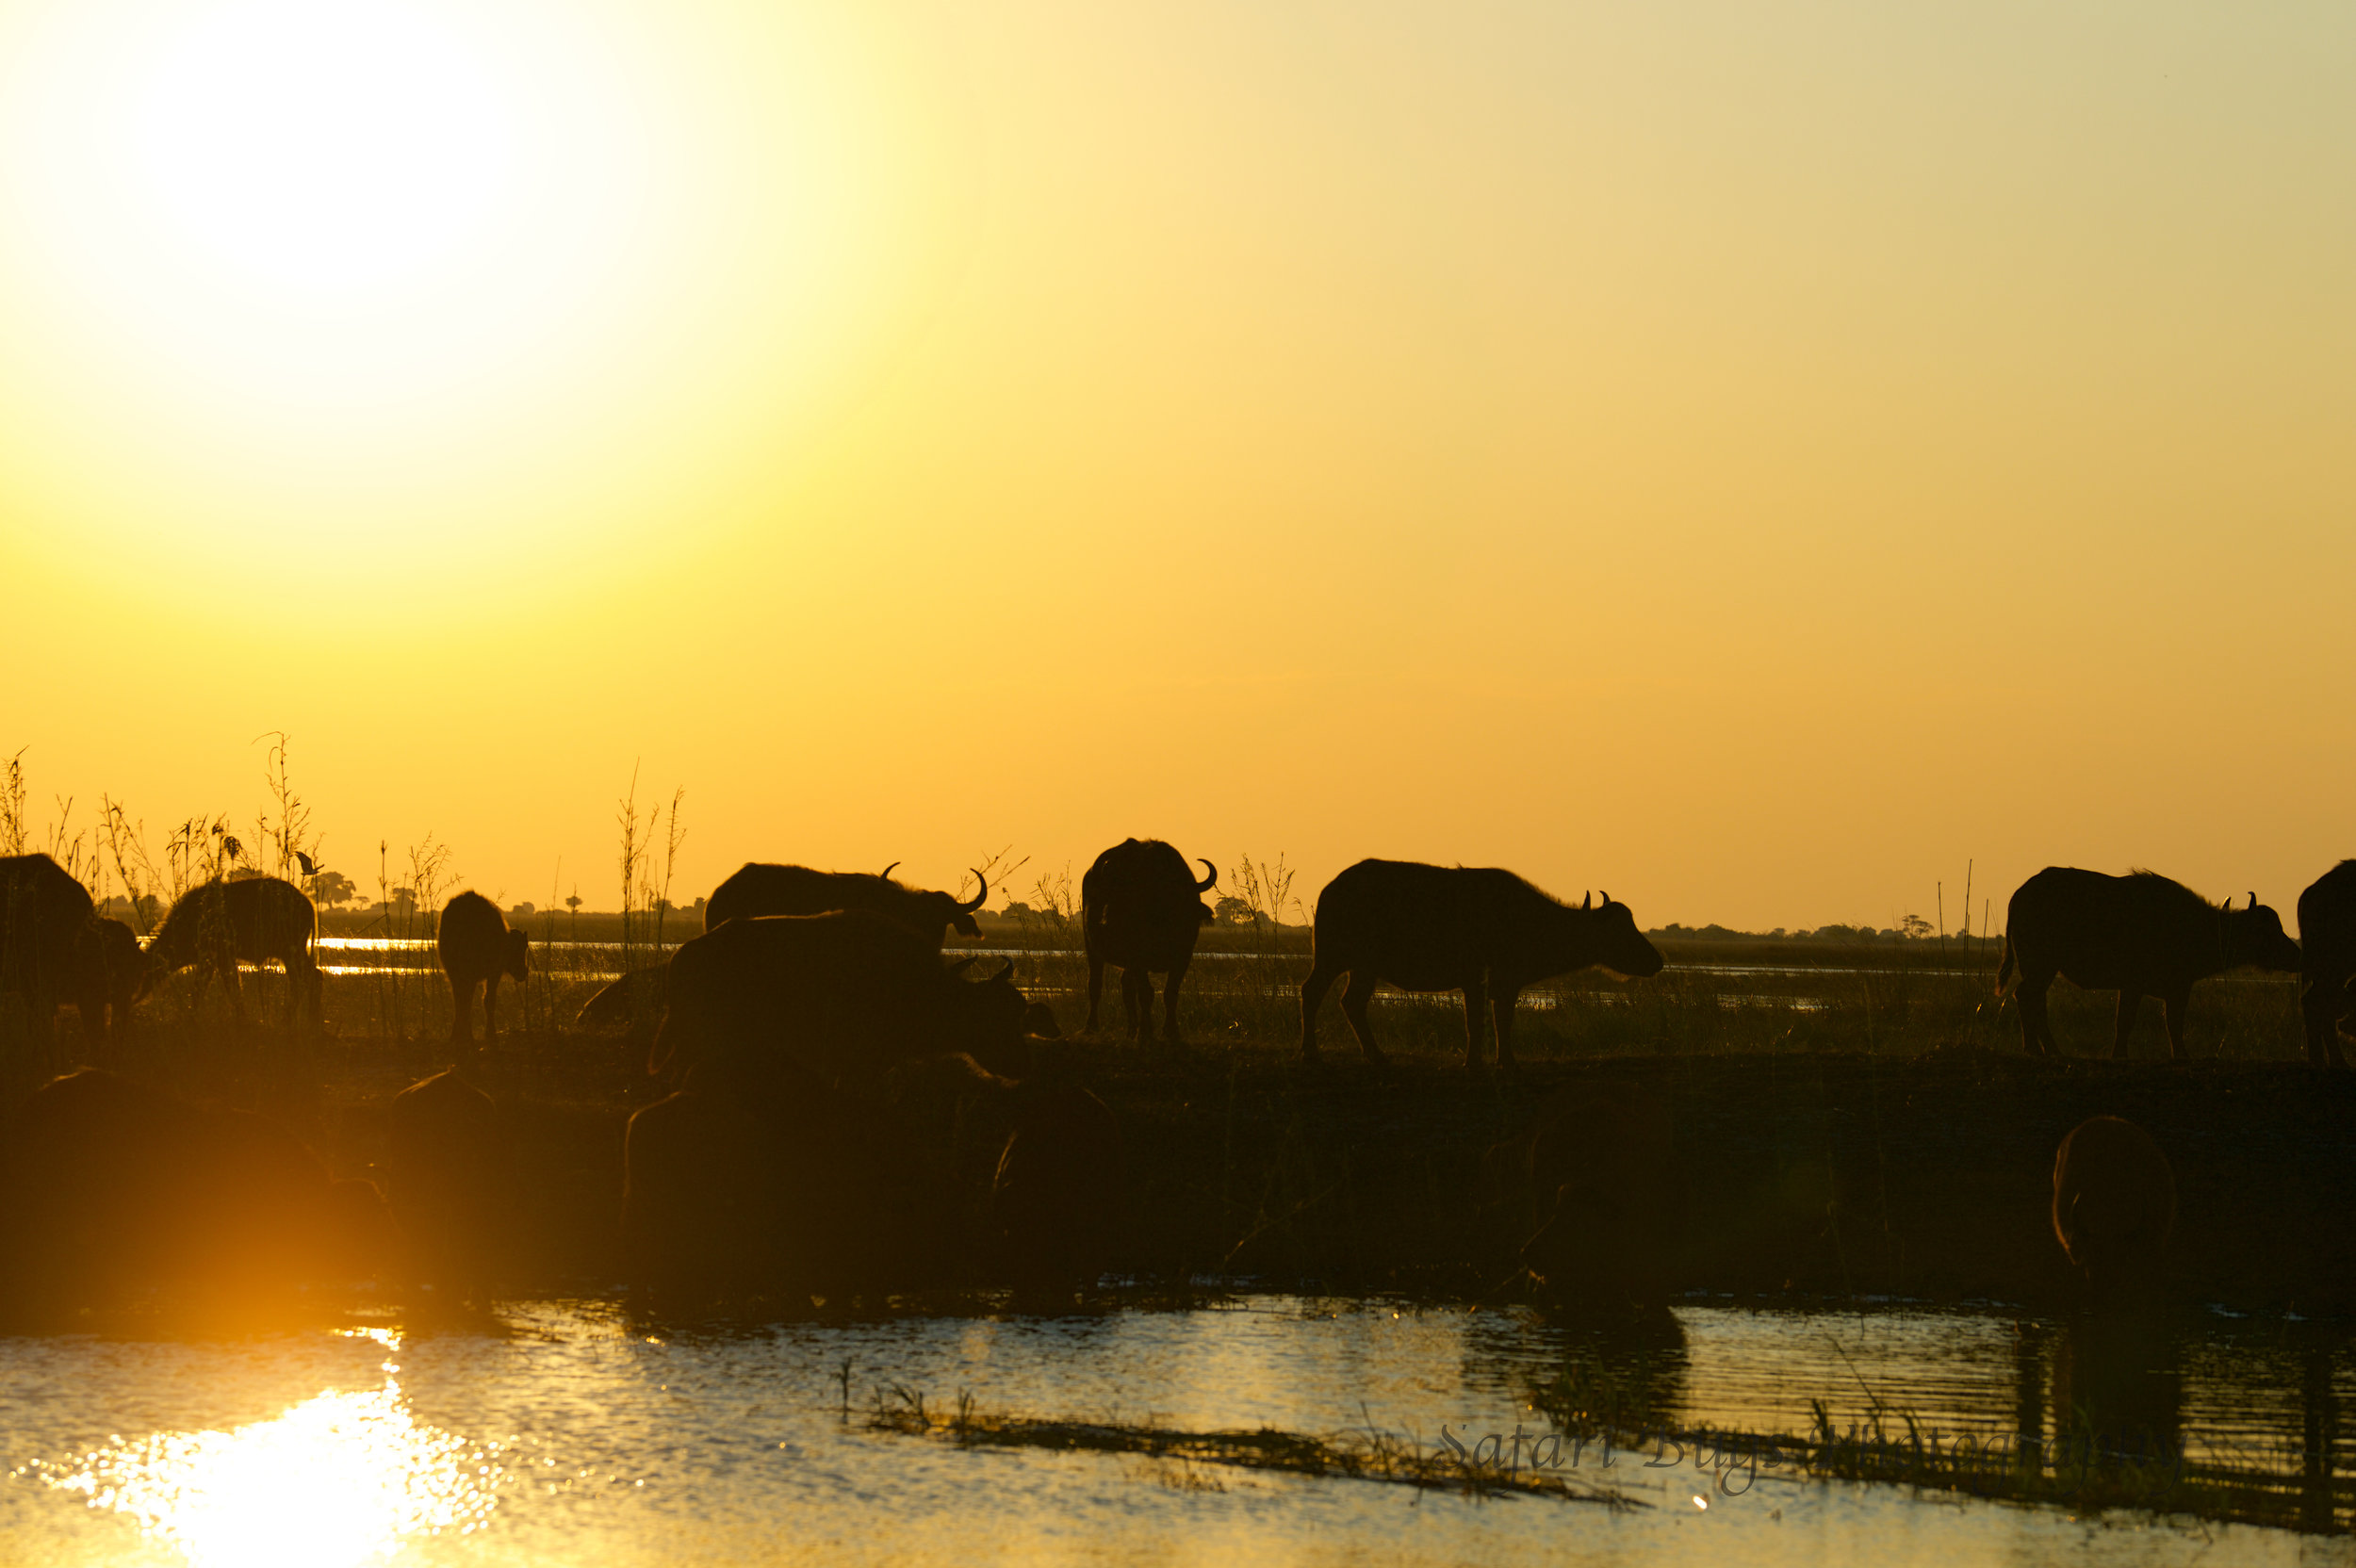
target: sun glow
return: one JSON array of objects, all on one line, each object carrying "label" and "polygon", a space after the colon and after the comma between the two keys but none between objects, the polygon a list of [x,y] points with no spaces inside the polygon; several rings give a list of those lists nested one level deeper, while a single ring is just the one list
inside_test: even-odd
[{"label": "sun glow", "polygon": [[598,543],[598,522],[742,466],[745,412],[809,400],[875,276],[876,219],[894,200],[858,50],[840,20],[796,10],[783,21],[715,1],[658,9],[531,0],[64,0],[0,15],[0,460],[15,514],[105,524],[120,543],[203,561],[221,556],[378,574],[455,544],[475,563],[560,541],[572,553]]},{"label": "sun glow", "polygon": [[395,1382],[371,1392],[327,1391],[269,1421],[231,1430],[167,1432],[112,1445],[69,1463],[38,1467],[48,1485],[86,1494],[91,1506],[127,1515],[147,1534],[172,1543],[198,1568],[233,1564],[239,1568],[334,1568],[392,1560],[410,1537],[478,1530],[489,1522],[505,1472],[489,1451],[415,1419]]}]

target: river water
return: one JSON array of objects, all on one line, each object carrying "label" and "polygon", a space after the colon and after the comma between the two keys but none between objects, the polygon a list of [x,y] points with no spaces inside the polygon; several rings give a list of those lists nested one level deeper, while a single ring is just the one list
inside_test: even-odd
[{"label": "river water", "polygon": [[[1425,1446],[1547,1429],[1531,1395],[1572,1364],[1613,1384],[1664,1428],[1805,1433],[1820,1400],[1838,1425],[1881,1405],[1953,1433],[2004,1434],[2041,1421],[2061,1334],[1994,1312],[1758,1312],[1690,1302],[1644,1331],[1595,1341],[1521,1312],[1258,1295],[1191,1312],[1123,1308],[1072,1316],[890,1315],[695,1332],[648,1326],[603,1300],[508,1303],[492,1331],[412,1333],[389,1322],[232,1342],[0,1339],[0,1560],[55,1565],[647,1564],[810,1562],[1389,1564],[1530,1561],[1735,1564],[2284,1563],[2348,1560],[2346,1539],[2246,1526],[2067,1512],[1709,1462],[1674,1439],[1582,1460],[1574,1478],[1630,1506],[1456,1493],[1094,1452],[973,1447],[870,1427],[860,1413],[921,1394],[937,1409],[968,1393],[984,1412],[1201,1430],[1267,1427],[1335,1437],[1376,1428]],[[2168,1401],[2195,1458],[2297,1467],[2302,1409],[2356,1396],[2340,1351],[2288,1348],[2282,1331],[2208,1317],[2170,1339]]]}]

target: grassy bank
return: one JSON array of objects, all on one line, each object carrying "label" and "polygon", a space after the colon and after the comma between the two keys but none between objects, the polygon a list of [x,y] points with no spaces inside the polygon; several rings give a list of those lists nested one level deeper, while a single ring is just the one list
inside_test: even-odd
[{"label": "grassy bank", "polygon": [[[1481,1152],[1522,1130],[1559,1086],[1607,1077],[1644,1083],[1674,1108],[1677,1169],[1594,1171],[1588,1201],[1634,1205],[1666,1222],[1674,1177],[1693,1195],[1676,1269],[1683,1288],[1838,1298],[1888,1295],[2058,1303],[2069,1291],[2046,1217],[2053,1147],[2085,1116],[2119,1113],[2151,1128],[2175,1164],[2183,1198],[2176,1284],[2189,1296],[2251,1308],[2356,1311],[2354,1075],[2315,1074],[2299,1063],[2295,987],[2251,980],[2212,982],[2196,1000],[2195,1061],[2168,1064],[2154,1008],[2131,1060],[2028,1061],[1981,976],[1914,972],[1730,975],[1675,971],[1639,986],[1584,980],[1522,1014],[1519,1071],[1464,1073],[1457,1008],[1402,1000],[1375,1013],[1393,1068],[1366,1069],[1337,1015],[1328,1020],[1324,1066],[1296,1066],[1289,962],[1236,959],[1225,983],[1188,996],[1191,1049],[1067,1039],[1006,1068],[1085,1083],[1120,1115],[1128,1142],[1128,1213],[1120,1269],[1149,1283],[1215,1273],[1338,1290],[1383,1288],[1480,1297],[1515,1294],[1516,1218],[1481,1189]],[[218,993],[194,1005],[184,979],[145,1005],[138,1033],[107,1063],[207,1100],[268,1110],[295,1123],[343,1174],[364,1174],[382,1152],[381,1104],[402,1086],[450,1062],[447,990],[437,974],[331,976],[324,1034],[229,1022]],[[601,1288],[620,1281],[614,1232],[626,1118],[658,1092],[642,1071],[643,1037],[565,1024],[588,983],[540,975],[506,1014],[512,1031],[468,1069],[505,1105],[519,1155],[515,1190],[485,1196],[514,1221],[514,1289]],[[920,1100],[901,1111],[909,1157],[976,1220],[997,1136],[988,1107]],[[2056,1028],[2075,1050],[2107,1046],[2109,999],[2056,991]],[[1072,960],[1026,958],[1026,984],[1069,985]],[[285,982],[249,986],[249,1004],[275,1007]],[[63,1021],[62,1056],[85,1055]]]}]

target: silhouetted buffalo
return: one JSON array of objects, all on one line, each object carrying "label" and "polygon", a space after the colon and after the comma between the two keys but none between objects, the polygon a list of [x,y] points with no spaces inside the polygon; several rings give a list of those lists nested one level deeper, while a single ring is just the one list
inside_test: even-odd
[{"label": "silhouetted buffalo", "polygon": [[1327,991],[1341,973],[1350,976],[1341,1005],[1367,1060],[1383,1061],[1367,1022],[1366,1008],[1379,981],[1411,991],[1462,990],[1465,1015],[1467,1066],[1480,1061],[1481,1012],[1485,1004],[1494,1012],[1497,1062],[1510,1066],[1513,1010],[1522,988],[1548,976],[1598,965],[1625,976],[1646,977],[1659,973],[1664,960],[1635,925],[1628,906],[1610,901],[1567,907],[1508,871],[1368,859],[1342,871],[1320,893],[1315,914],[1313,968],[1301,988],[1303,1057],[1317,1055],[1317,1012]]},{"label": "silhouetted buffalo", "polygon": [[2169,1163],[2151,1136],[2137,1125],[2114,1116],[2094,1116],[2065,1136],[2057,1152],[2053,1178],[2053,1223],[2055,1235],[2097,1300],[2119,1300],[2152,1292],[2159,1284],[2177,1212],[2176,1187]]},{"label": "silhouetted buffalo", "polygon": [[1014,1125],[1001,1148],[992,1184],[991,1211],[1003,1277],[1019,1291],[1066,1291],[1088,1287],[1110,1265],[1126,1177],[1119,1121],[1095,1095],[1075,1086],[1023,1086],[1009,1089],[1003,1097]]},{"label": "silhouetted buffalo", "polygon": [[469,890],[454,895],[444,907],[437,925],[436,943],[439,960],[451,987],[454,1006],[451,1039],[472,1043],[474,999],[482,994],[486,1044],[496,1039],[496,1000],[501,977],[512,977],[520,986],[527,981],[529,939],[523,931],[509,929],[496,903]]},{"label": "silhouetted buffalo", "polygon": [[135,961],[138,941],[121,923],[98,919],[91,898],[81,883],[45,854],[0,857],[0,994],[20,996],[39,1040],[48,1041],[57,1004],[71,1002],[80,1014],[86,1037],[95,1042],[107,1037],[111,1005],[116,1022],[125,1021],[139,978],[137,961],[125,967],[121,943],[127,936]]},{"label": "silhouetted buffalo", "polygon": [[2350,994],[2349,980],[2356,975],[2356,860],[2343,860],[2302,891],[2297,907],[2302,965],[2302,1006],[2310,1065],[2340,1067],[2347,1065],[2338,1039],[2340,1021],[2356,1010],[2356,994]]},{"label": "silhouetted buffalo", "polygon": [[289,980],[288,1021],[300,1015],[316,1023],[319,1014],[321,976],[309,950],[316,931],[316,913],[308,898],[289,881],[265,876],[232,880],[209,879],[175,901],[146,950],[150,980],[188,968],[205,966],[197,992],[201,996],[205,979],[218,972],[239,1021],[245,1018],[237,967],[240,960],[257,965],[273,958],[283,964]]},{"label": "silhouetted buffalo", "polygon": [[1216,884],[1217,867],[1203,859],[1209,875],[1197,882],[1186,859],[1166,841],[1130,839],[1098,856],[1082,881],[1084,946],[1088,969],[1088,1008],[1083,1033],[1095,1031],[1104,968],[1108,963],[1122,970],[1122,994],[1129,1037],[1139,1041],[1152,1039],[1152,973],[1164,972],[1165,1032],[1171,1044],[1182,1043],[1177,1020],[1179,993],[1200,930],[1214,915],[1199,895]]},{"label": "silhouetted buffalo", "polygon": [[74,999],[82,1019],[86,1035],[103,1039],[128,1030],[132,1007],[146,984],[147,969],[137,933],[123,921],[102,917],[94,922],[94,967],[85,970]]},{"label": "silhouetted buffalo", "polygon": [[1039,1038],[1059,1039],[1063,1037],[1059,1023],[1051,1005],[1041,1001],[1031,1001],[1026,1005],[1023,1021],[1023,1030],[1025,1035]]},{"label": "silhouetted buffalo", "polygon": [[728,920],[765,916],[811,915],[836,910],[871,910],[926,937],[938,950],[951,926],[969,939],[981,934],[973,915],[987,900],[989,890],[979,872],[974,873],[980,889],[971,901],[960,901],[944,892],[911,890],[883,874],[825,873],[795,865],[748,863],[726,879],[712,894],[706,906],[705,928],[711,932]]},{"label": "silhouetted buffalo", "polygon": [[283,1308],[298,1283],[347,1282],[377,1273],[393,1256],[395,1233],[375,1188],[365,1183],[332,1181],[326,1168],[283,1127],[250,1113],[206,1110],[104,1070],[87,1070],[52,1081],[25,1100],[10,1129],[0,1176],[0,1287],[19,1315],[71,1319],[76,1308],[107,1306],[140,1286],[193,1286],[205,1307],[240,1316]]},{"label": "silhouetted buffalo", "polygon": [[416,1280],[457,1298],[482,1297],[496,1267],[501,1231],[499,1219],[513,1204],[511,1150],[495,1102],[453,1070],[434,1074],[402,1090],[387,1104],[385,1169],[388,1201],[409,1244],[410,1269]]},{"label": "silhouetted buffalo", "polygon": [[2248,908],[2217,907],[2174,880],[2144,870],[2120,877],[2073,868],[2047,867],[2025,882],[2011,898],[1997,988],[2000,996],[2016,969],[2023,1049],[2034,1055],[2056,1051],[2047,1011],[2047,990],[2057,974],[2086,989],[2116,989],[2119,997],[2114,1056],[2122,1055],[2144,994],[2162,997],[2172,1056],[2182,1057],[2190,990],[2196,981],[2244,965],[2296,972],[2301,964],[2299,946],[2284,934],[2276,912],[2251,899]]},{"label": "silhouetted buffalo", "polygon": [[1520,1249],[1522,1263],[1559,1304],[1594,1306],[1660,1301],[1670,1289],[1669,1266],[1683,1224],[1685,1194],[1669,1107],[1656,1094],[1629,1082],[1605,1081],[1568,1085],[1547,1101],[1529,1133],[1489,1152],[1491,1180],[1520,1203],[1533,1228]]},{"label": "silhouetted buffalo", "polygon": [[870,910],[731,920],[681,945],[670,961],[667,1011],[653,1046],[649,1070],[681,1073],[712,1069],[730,1080],[758,1080],[777,1067],[788,1067],[822,1084],[875,1077],[915,1057],[964,1052],[997,1060],[1020,1043],[1026,1003],[1011,979],[1011,959],[986,981],[969,982],[961,973],[973,959],[946,968],[933,940]]},{"label": "silhouetted buffalo", "polygon": [[750,1092],[692,1086],[635,1112],[626,1135],[623,1232],[627,1267],[634,1291],[684,1302],[747,1291],[835,1297],[937,1283],[953,1250],[955,1204],[910,1175],[904,1136],[886,1109],[785,1068]]}]

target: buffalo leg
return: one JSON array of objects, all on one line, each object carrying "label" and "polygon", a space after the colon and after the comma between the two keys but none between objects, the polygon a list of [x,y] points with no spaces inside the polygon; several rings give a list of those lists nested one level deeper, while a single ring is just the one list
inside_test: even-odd
[{"label": "buffalo leg", "polygon": [[1180,955],[1168,973],[1163,989],[1165,1037],[1172,1046],[1184,1044],[1178,1022],[1178,1012],[1180,987],[1190,963],[1190,955]]},{"label": "buffalo leg", "polygon": [[1510,1043],[1519,987],[1504,986],[1493,992],[1490,1004],[1496,1040],[1496,1059],[1498,1067],[1512,1067],[1516,1062]]},{"label": "buffalo leg", "polygon": [[2032,1055],[2048,1055],[2057,1054],[2051,1031],[2047,1003],[2052,975],[2032,975],[2024,972],[2016,992],[2021,1020],[2024,1054]]},{"label": "buffalo leg", "polygon": [[2139,1012],[2142,996],[2141,992],[2123,988],[2119,992],[2115,1041],[2111,1056],[2115,1059],[2123,1058]]},{"label": "buffalo leg", "polygon": [[1317,961],[1300,988],[1301,1017],[1301,1039],[1300,1053],[1303,1057],[1314,1057],[1317,1054],[1317,1016],[1327,992],[1342,971],[1326,967],[1321,961]]},{"label": "buffalo leg", "polygon": [[496,1021],[497,999],[501,978],[500,972],[495,971],[485,981],[483,998],[483,1018],[484,1027],[483,1043],[488,1047],[496,1042],[498,1033]]},{"label": "buffalo leg", "polygon": [[2181,1060],[2185,1055],[2184,1036],[2189,1011],[2190,988],[2186,987],[2164,998],[2166,1023],[2170,1045],[2171,1060]]},{"label": "buffalo leg", "polygon": [[1489,994],[1485,980],[1477,978],[1468,979],[1463,988],[1463,995],[1466,1039],[1465,1066],[1471,1068],[1481,1065],[1482,1033],[1481,1015],[1488,1007]]},{"label": "buffalo leg", "polygon": [[1123,966],[1121,984],[1126,1029],[1130,1039],[1142,1043],[1151,1043],[1153,994],[1150,973],[1143,966]]},{"label": "buffalo leg", "polygon": [[2303,989],[2301,1002],[2306,1032],[2308,1059],[2311,1066],[2339,1068],[2347,1066],[2338,1039],[2338,1021],[2348,1009],[2347,976],[2327,970],[2310,979]]},{"label": "buffalo leg", "polygon": [[237,960],[233,956],[220,960],[217,966],[222,985],[230,999],[235,1021],[241,1025],[245,1021],[241,984]]},{"label": "buffalo leg", "polygon": [[450,978],[453,1005],[450,1037],[453,1042],[472,1043],[473,1038],[472,1018],[474,994],[477,983],[471,978],[462,979],[453,973]]},{"label": "buffalo leg", "polygon": [[1088,956],[1088,1013],[1083,1028],[1084,1033],[1092,1035],[1097,1027],[1104,965],[1101,958],[1092,955]]},{"label": "buffalo leg", "polygon": [[1367,1017],[1367,1006],[1379,982],[1369,971],[1353,971],[1342,999],[1341,1007],[1358,1040],[1365,1058],[1370,1062],[1381,1063],[1387,1059],[1375,1042]]}]

